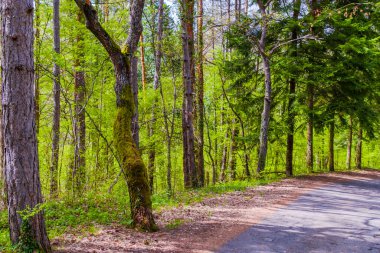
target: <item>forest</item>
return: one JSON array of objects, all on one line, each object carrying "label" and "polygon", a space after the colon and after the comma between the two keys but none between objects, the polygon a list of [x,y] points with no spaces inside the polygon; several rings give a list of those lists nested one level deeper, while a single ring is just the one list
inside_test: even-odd
[{"label": "forest", "polygon": [[380,168],[380,3],[375,0],[282,0],[125,0],[1,0],[1,55],[2,111],[0,138],[1,175],[0,190],[0,252],[52,252],[52,240],[68,233],[79,234],[95,230],[98,225],[116,224],[152,233],[160,228],[155,221],[155,213],[163,208],[196,202],[207,196],[263,184],[294,176],[369,168]]}]

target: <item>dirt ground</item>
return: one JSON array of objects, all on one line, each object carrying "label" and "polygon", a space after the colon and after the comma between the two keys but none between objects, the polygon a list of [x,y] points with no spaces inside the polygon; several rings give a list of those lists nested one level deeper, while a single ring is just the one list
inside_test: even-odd
[{"label": "dirt ground", "polygon": [[[202,252],[213,252],[219,248],[227,241],[240,234],[281,207],[285,206],[295,200],[301,195],[311,190],[328,184],[350,180],[357,180],[371,178],[380,178],[380,171],[365,170],[352,172],[324,174],[286,179],[269,185],[250,188],[244,191],[231,192],[207,199],[200,203],[188,206],[183,206],[164,211],[156,215],[156,220],[160,228],[160,232],[150,233],[144,233],[118,226],[100,227],[97,233],[81,238],[70,235],[66,235],[52,242],[57,252],[65,253],[70,252],[84,253],[103,252]],[[182,224],[175,228],[169,229],[167,224],[174,224],[179,220]]]}]

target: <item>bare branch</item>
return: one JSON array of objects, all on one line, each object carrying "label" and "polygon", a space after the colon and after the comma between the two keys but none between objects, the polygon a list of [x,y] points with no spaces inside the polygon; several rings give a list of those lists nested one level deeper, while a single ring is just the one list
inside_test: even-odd
[{"label": "bare branch", "polygon": [[302,36],[295,39],[293,39],[282,42],[277,43],[269,52],[269,56],[270,56],[279,48],[290,43],[295,42],[293,41],[306,40],[314,40],[318,41],[319,40],[318,38],[314,36],[309,34],[309,35]]}]

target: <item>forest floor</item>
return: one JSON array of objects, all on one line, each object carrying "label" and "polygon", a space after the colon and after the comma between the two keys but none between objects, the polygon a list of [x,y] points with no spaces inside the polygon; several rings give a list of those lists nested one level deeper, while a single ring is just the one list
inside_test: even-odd
[{"label": "forest floor", "polygon": [[160,232],[150,233],[140,232],[117,225],[109,226],[99,226],[96,232],[81,236],[67,234],[53,241],[56,252],[73,252],[82,253],[106,252],[214,252],[231,239],[244,232],[270,215],[280,208],[288,205],[296,200],[301,196],[312,190],[335,183],[344,182],[352,180],[373,179],[380,179],[380,171],[370,170],[362,170],[360,171],[312,175],[286,179],[267,185],[248,188],[244,191],[231,192],[205,199],[199,203],[177,207],[155,213],[156,220],[160,228]]}]

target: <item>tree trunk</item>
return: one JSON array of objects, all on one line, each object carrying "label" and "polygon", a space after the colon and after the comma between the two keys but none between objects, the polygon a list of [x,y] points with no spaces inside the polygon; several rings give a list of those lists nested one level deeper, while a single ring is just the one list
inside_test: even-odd
[{"label": "tree trunk", "polygon": [[140,42],[141,66],[142,84],[143,91],[147,90],[146,89],[146,74],[145,57],[144,39],[144,37],[142,33],[140,37]]},{"label": "tree trunk", "polygon": [[[236,139],[238,135],[238,130],[234,125],[231,134],[231,141],[230,152],[229,169],[231,181],[236,179],[236,160],[237,146]],[[235,123],[234,121],[233,124]]]},{"label": "tree trunk", "polygon": [[346,163],[346,167],[347,169],[351,169],[351,160],[352,142],[352,134],[353,136],[352,126],[353,122],[352,121],[352,116],[350,116],[349,122],[349,126],[347,140],[347,150]]},{"label": "tree trunk", "polygon": [[[228,150],[227,144],[228,143],[224,142],[222,154],[221,167],[220,180],[221,182],[225,182],[225,173],[227,164]],[[227,129],[225,136],[225,140],[229,139],[228,138],[228,131]]]},{"label": "tree trunk", "polygon": [[[82,48],[83,42],[83,37],[79,31],[76,39],[78,55],[76,55],[75,63],[74,84],[75,117],[74,122],[74,139],[75,143],[74,156],[74,166],[72,175],[72,179],[74,184],[73,191],[75,196],[81,196],[84,187],[86,170],[85,169],[86,162],[85,158],[86,146],[85,140],[86,135],[85,114],[85,99],[86,89],[85,78],[85,74],[83,70],[84,60],[84,49]],[[79,23],[84,23],[84,17],[83,13],[79,11],[77,16]]]},{"label": "tree trunk", "polygon": [[134,105],[135,110],[134,111],[132,119],[132,133],[133,139],[138,149],[139,147],[139,123],[138,102],[138,59],[136,56],[132,56],[130,62],[130,69],[131,67],[130,74],[133,95]]},{"label": "tree trunk", "polygon": [[[158,102],[157,92],[160,87],[161,64],[162,54],[162,49],[161,51],[162,46],[163,26],[163,0],[159,0],[158,12],[157,37],[154,44],[155,48],[155,62],[154,85],[153,84],[154,91],[154,98],[152,108],[152,115],[151,122],[149,126],[149,137],[152,138],[154,133],[156,120],[156,106]],[[153,192],[153,185],[155,166],[155,159],[156,153],[154,140],[149,151],[149,163],[148,167],[149,175],[149,183],[151,188],[151,192]],[[152,34],[152,38],[156,35]]]},{"label": "tree trunk", "polygon": [[194,136],[194,126],[193,122],[194,112],[193,106],[194,100],[193,94],[194,82],[194,35],[193,31],[194,9],[194,0],[183,0],[181,3],[181,15],[182,37],[183,59],[183,81],[184,93],[182,117],[183,148],[183,161],[184,183],[185,188],[198,187],[197,178],[197,173],[195,161]]},{"label": "tree trunk", "polygon": [[362,169],[362,128],[359,128],[358,133],[356,149],[356,169]]},{"label": "tree trunk", "polygon": [[258,160],[257,171],[258,173],[264,170],[266,161],[268,136],[269,126],[270,113],[271,95],[271,78],[269,60],[266,56],[262,55],[264,65],[265,83],[265,87],[264,106],[261,119],[260,138],[260,144]]},{"label": "tree trunk", "polygon": [[[42,203],[42,197],[40,183],[35,118],[33,45],[34,38],[33,29],[33,0],[14,1],[10,0],[2,0],[1,5],[2,29],[2,82],[3,92],[2,97],[4,132],[5,177],[7,184],[8,208],[8,217],[11,241],[14,245],[20,243],[22,249],[39,249],[45,252],[52,252],[46,229],[42,211],[38,211],[38,205]],[[27,212],[31,209],[35,209],[30,218],[22,218],[19,211]]]},{"label": "tree trunk", "polygon": [[332,120],[330,123],[330,128],[329,132],[330,136],[329,141],[329,171],[332,172],[333,172],[335,168],[334,167],[334,135],[335,129],[334,116]]},{"label": "tree trunk", "polygon": [[109,18],[109,0],[104,0],[103,10],[104,16],[104,21],[107,22],[108,22]]},{"label": "tree trunk", "polygon": [[[7,188],[5,180],[4,155],[4,145],[3,126],[3,120],[1,116],[0,119],[0,203],[0,210],[5,210],[7,206],[6,188]],[[2,115],[3,111],[2,106],[0,106],[0,115]],[[0,87],[0,97],[2,97],[2,87]],[[0,42],[0,52],[2,52],[2,45]],[[2,34],[2,26],[0,26],[0,34]],[[2,56],[0,56],[0,65],[2,61]],[[0,23],[2,19],[2,18],[1,14],[0,17]],[[1,7],[0,5],[0,9],[1,11]]]},{"label": "tree trunk", "polygon": [[306,163],[308,171],[308,172],[312,172],[313,170],[313,124],[314,96],[314,88],[312,85],[308,85],[307,88],[307,94],[308,98],[307,99],[308,107],[309,113],[308,111],[307,131],[307,146]]},{"label": "tree trunk", "polygon": [[[289,128],[287,136],[287,140],[286,163],[286,176],[293,176],[293,160],[294,138],[295,112],[294,107],[296,87],[296,81],[295,77],[292,77],[289,82],[289,92],[288,109],[288,113],[287,124]],[[297,28],[293,28],[292,33],[291,39],[295,41],[292,44],[291,52],[290,56],[293,58],[297,58],[297,42],[296,40],[298,36],[297,32]],[[300,10],[301,1],[299,0],[294,1],[293,20],[297,22]]]},{"label": "tree trunk", "polygon": [[37,53],[35,55],[35,87],[34,91],[35,103],[36,127],[37,135],[39,131],[40,115],[40,84],[39,86],[40,80],[40,51],[41,47],[40,20],[40,0],[35,0],[35,27],[36,25],[35,34],[35,44],[37,49]]},{"label": "tree trunk", "polygon": [[270,60],[267,54],[265,53],[266,49],[266,38],[268,26],[268,18],[266,11],[267,7],[263,4],[262,0],[258,0],[258,3],[260,10],[262,18],[262,24],[261,26],[262,30],[260,39],[259,44],[259,49],[263,63],[264,72],[265,80],[265,86],[264,105],[262,114],[261,118],[260,139],[260,144],[258,160],[257,171],[258,173],[264,170],[266,161],[268,141],[269,122],[270,118],[271,94],[272,92],[271,83]]},{"label": "tree trunk", "polygon": [[205,173],[204,164],[204,87],[203,64],[203,46],[204,48],[203,39],[203,0],[198,0],[198,16],[197,23],[198,47],[197,70],[197,132],[197,157],[197,166],[198,186],[203,187],[205,178],[204,177]]},{"label": "tree trunk", "polygon": [[87,20],[86,26],[96,37],[101,43],[108,53],[114,66],[116,82],[115,89],[116,98],[117,114],[114,126],[114,141],[118,157],[121,162],[122,171],[127,182],[130,200],[131,216],[135,227],[144,230],[153,231],[157,229],[152,212],[152,207],[151,196],[147,178],[146,169],[140,153],[132,136],[132,118],[135,111],[131,80],[131,70],[130,65],[132,56],[136,50],[138,41],[142,31],[142,26],[141,22],[144,3],[144,0],[133,0],[131,8],[131,19],[126,46],[121,50],[120,48],[109,35],[100,24],[95,11],[90,1],[86,2],[79,0],[74,1],[83,12]]},{"label": "tree trunk", "polygon": [[[53,90],[54,104],[53,122],[52,133],[52,152],[50,172],[50,197],[54,198],[58,196],[58,173],[59,151],[60,127],[60,66],[55,59],[53,72],[54,80],[54,86]],[[56,54],[60,54],[60,12],[59,14],[60,0],[54,0],[53,4],[54,10],[53,24],[54,32],[54,50]]]}]

